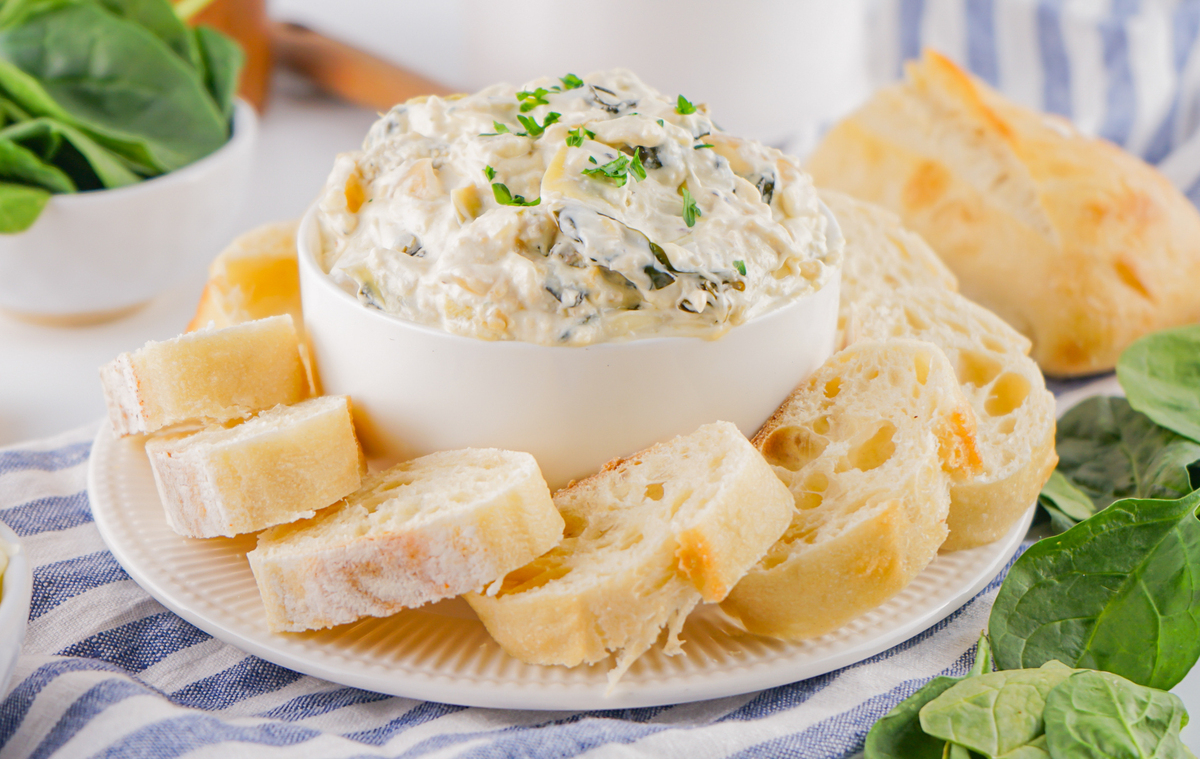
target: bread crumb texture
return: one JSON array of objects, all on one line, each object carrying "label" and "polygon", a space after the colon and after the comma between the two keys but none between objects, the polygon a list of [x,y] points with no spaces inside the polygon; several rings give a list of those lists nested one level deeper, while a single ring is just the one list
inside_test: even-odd
[{"label": "bread crumb texture", "polygon": [[717,422],[643,451],[557,493],[553,499],[567,525],[560,545],[506,576],[496,597],[470,593],[465,597],[506,652],[525,663],[571,665],[600,661],[614,651],[618,655],[609,680],[614,683],[667,629],[666,654],[680,653],[679,633],[688,613],[701,601],[719,601],[779,537],[791,521],[792,497],[759,454],[731,423]]},{"label": "bread crumb texture", "polygon": [[481,588],[552,548],[561,539],[564,525],[532,455],[489,448],[432,453],[367,478],[360,489],[310,520],[273,528],[260,534],[256,549],[247,554],[273,631],[295,631],[330,627],[370,616],[384,616]]},{"label": "bread crumb texture", "polygon": [[972,411],[944,354],[932,344],[909,340],[860,341],[835,355],[795,391],[753,439],[794,499],[795,513],[784,535],[738,584],[721,607],[752,632],[797,640],[817,637],[844,624],[899,592],[933,559],[947,534],[951,482],[975,475],[980,466]]}]

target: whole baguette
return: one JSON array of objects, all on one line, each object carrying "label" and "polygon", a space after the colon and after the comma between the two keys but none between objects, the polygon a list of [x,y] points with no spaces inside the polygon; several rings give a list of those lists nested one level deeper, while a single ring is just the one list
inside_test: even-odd
[{"label": "whole baguette", "polygon": [[1200,298],[1195,298],[1193,283],[1200,281],[1200,212],[1156,170],[1110,143],[1082,135],[1063,119],[1038,113],[1014,104],[937,53],[930,52],[906,67],[907,81],[878,91],[866,104],[829,132],[806,165],[817,183],[885,206],[899,214],[905,225],[924,237],[954,272],[965,295],[992,310],[1033,341],[1032,356],[1047,374],[1070,376],[1111,370],[1124,347],[1148,332],[1200,320]]}]

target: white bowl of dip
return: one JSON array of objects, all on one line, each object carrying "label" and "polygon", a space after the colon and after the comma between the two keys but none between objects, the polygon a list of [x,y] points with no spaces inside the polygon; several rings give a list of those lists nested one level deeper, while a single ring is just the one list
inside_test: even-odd
[{"label": "white bowl of dip", "polygon": [[[660,337],[571,347],[469,338],[411,322],[365,306],[335,284],[318,263],[321,241],[315,205],[302,220],[297,241],[304,322],[323,392],[350,395],[366,455],[387,464],[437,451],[488,446],[533,453],[553,489],[593,473],[606,462],[719,419],[731,422],[751,436],[799,382],[821,365],[834,350],[839,288],[837,276],[820,289],[732,329],[719,339]],[[832,214],[824,208],[830,250],[839,246],[840,231]]]},{"label": "white bowl of dip", "polygon": [[257,123],[253,108],[239,99],[235,110],[231,138],[213,153],[180,169],[126,187],[52,196],[34,224],[22,233],[0,236],[0,309],[35,322],[67,325],[97,322],[121,315],[141,305],[191,273],[201,270],[225,239],[248,190]]}]

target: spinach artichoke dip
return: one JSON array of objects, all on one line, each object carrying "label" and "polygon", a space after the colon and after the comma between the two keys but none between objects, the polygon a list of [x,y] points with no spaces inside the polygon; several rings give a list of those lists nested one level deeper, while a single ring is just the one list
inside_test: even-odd
[{"label": "spinach artichoke dip", "polygon": [[616,70],[587,76],[538,79],[519,90],[500,84],[470,96],[418,99],[395,107],[372,126],[361,151],[339,155],[318,203],[324,271],[362,303],[410,321],[475,338],[574,346],[654,336],[719,337],[731,328],[821,288],[838,274],[840,251],[828,249],[816,192],[796,160],[774,149],[720,132],[701,104],[663,96],[628,71]]}]

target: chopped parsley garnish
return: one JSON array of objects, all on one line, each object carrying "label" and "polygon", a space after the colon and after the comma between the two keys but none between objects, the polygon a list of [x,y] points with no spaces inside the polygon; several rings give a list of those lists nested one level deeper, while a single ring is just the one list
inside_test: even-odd
[{"label": "chopped parsley garnish", "polygon": [[743,260],[735,260],[733,264],[735,268],[742,276],[746,276],[747,273],[746,266]]},{"label": "chopped parsley garnish", "polygon": [[551,88],[556,91],[567,91],[582,87],[584,83],[582,79],[571,73],[569,73],[564,77],[560,77],[559,79],[562,83],[561,88],[557,86]]},{"label": "chopped parsley garnish", "polygon": [[501,183],[493,183],[492,188],[495,199],[500,205],[517,206],[537,206],[540,202],[540,197],[531,201],[526,199],[520,195],[513,195],[506,185]]},{"label": "chopped parsley garnish", "polygon": [[630,172],[634,175],[637,181],[643,181],[646,177],[646,171],[642,163],[639,153],[635,151],[630,161],[629,168]]},{"label": "chopped parsley garnish", "polygon": [[521,102],[520,109],[521,113],[525,113],[541,105],[547,105],[550,103],[544,97],[551,92],[544,88],[539,87],[532,91],[521,91],[516,93],[516,98]]},{"label": "chopped parsley garnish", "polygon": [[[632,160],[627,156],[622,154],[611,161],[595,168],[584,169],[583,174],[611,182],[618,187],[624,186],[627,182],[631,171],[637,181],[643,180],[646,176],[645,170],[636,154]],[[589,157],[589,162],[597,163],[593,157]]]},{"label": "chopped parsley garnish", "polygon": [[495,131],[491,133],[481,133],[480,136],[496,136],[502,133],[511,133],[507,126],[499,122],[494,120],[493,125]]},{"label": "chopped parsley garnish", "polygon": [[569,131],[566,140],[566,145],[574,147],[581,147],[585,139],[595,139],[595,132],[582,127],[578,127]]},{"label": "chopped parsley garnish", "polygon": [[699,208],[694,198],[687,188],[682,188],[682,194],[684,203],[683,212],[683,216],[686,226],[690,228],[695,225],[697,217],[702,216],[702,212]]},{"label": "chopped parsley garnish", "polygon": [[523,115],[518,115],[517,118],[526,129],[525,136],[536,138],[540,137],[546,128],[559,120],[560,114],[556,112],[550,112],[546,116],[542,124],[539,125],[535,118]]},{"label": "chopped parsley garnish", "polygon": [[490,181],[494,179],[496,174],[494,168],[487,164],[484,169],[484,173],[488,180]]},{"label": "chopped parsley garnish", "polygon": [[714,144],[709,144],[705,143],[707,144],[699,144],[692,147],[695,149],[714,148]]},{"label": "chopped parsley garnish", "polygon": [[676,111],[682,115],[688,115],[696,112],[696,106],[680,94],[678,97]]},{"label": "chopped parsley garnish", "polygon": [[660,127],[665,127],[664,120],[662,119],[657,119],[657,122]]}]

